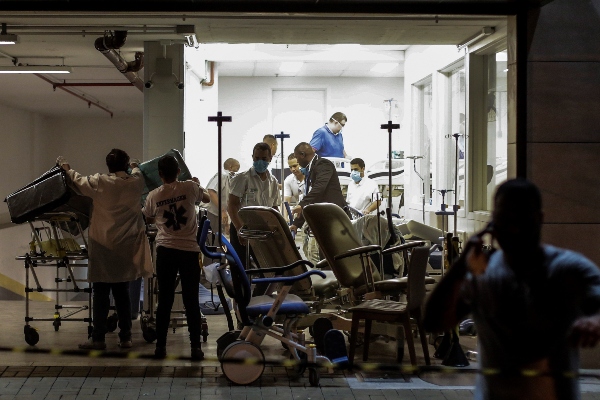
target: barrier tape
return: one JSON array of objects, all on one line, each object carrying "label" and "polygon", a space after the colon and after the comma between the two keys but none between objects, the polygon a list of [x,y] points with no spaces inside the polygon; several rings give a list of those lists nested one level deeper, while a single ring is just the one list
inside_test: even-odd
[{"label": "barrier tape", "polygon": [[[567,371],[560,373],[554,373],[531,369],[520,369],[504,370],[492,368],[484,368],[480,369],[442,366],[419,366],[385,363],[364,363],[355,363],[350,367],[354,370],[368,372],[376,371],[393,372],[415,375],[431,372],[449,374],[477,373],[486,376],[524,377],[531,378],[547,376],[561,376],[567,378],[595,378],[600,379],[600,371],[596,373],[575,371]],[[80,350],[45,349],[34,347],[26,346],[22,347],[0,347],[0,352],[7,352],[41,354],[46,354],[58,356],[75,356],[97,358],[135,359],[147,359],[152,360],[156,359],[153,354],[124,351]],[[266,366],[275,366],[292,368],[300,365],[307,368],[324,368],[335,369],[346,368],[348,364],[327,362],[311,363],[306,361],[290,360],[263,360],[255,358],[239,359],[220,359],[216,357],[205,357],[204,361],[250,365],[264,364]],[[190,361],[189,357],[178,355],[167,355],[163,360],[179,360]]]}]

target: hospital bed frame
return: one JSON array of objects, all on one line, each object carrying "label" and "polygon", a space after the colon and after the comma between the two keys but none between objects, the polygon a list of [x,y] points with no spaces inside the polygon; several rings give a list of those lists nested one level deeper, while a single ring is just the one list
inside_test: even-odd
[{"label": "hospital bed frame", "polygon": [[[87,279],[76,279],[73,268],[87,267],[87,242],[77,216],[74,212],[49,212],[28,221],[31,231],[30,252],[24,255],[15,257],[16,260],[24,262],[26,272],[25,289],[25,322],[24,331],[25,341],[32,346],[39,342],[39,332],[29,324],[34,321],[52,321],[55,331],[59,330],[63,322],[76,321],[88,323],[88,337],[92,331],[92,287],[86,284],[84,288],[79,282],[87,282]],[[53,293],[55,297],[54,314],[52,318],[38,318],[30,316],[30,295],[33,291],[40,293],[46,292]],[[42,287],[38,274],[38,268],[52,267],[56,269],[55,288]],[[87,293],[87,305],[78,305],[60,304],[60,293]],[[84,245],[80,246],[71,232],[71,226],[80,234]],[[85,312],[87,316],[79,318],[73,316]],[[35,287],[30,287],[32,277]],[[68,310],[62,316],[60,310]]]}]

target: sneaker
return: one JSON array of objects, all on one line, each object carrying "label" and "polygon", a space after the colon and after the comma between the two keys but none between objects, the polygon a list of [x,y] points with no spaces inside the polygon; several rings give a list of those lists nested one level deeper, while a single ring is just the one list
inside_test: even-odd
[{"label": "sneaker", "polygon": [[90,338],[89,340],[83,343],[79,344],[79,349],[88,350],[105,350],[106,348],[106,343],[103,341],[94,341]]},{"label": "sneaker", "polygon": [[166,347],[160,346],[156,346],[154,354],[154,358],[159,359],[163,359],[167,356]]},{"label": "sneaker", "polygon": [[204,354],[200,347],[192,347],[191,350],[191,359],[195,361],[200,361],[204,359]]},{"label": "sneaker", "polygon": [[132,348],[132,341],[130,340],[126,340],[124,341],[120,341],[119,346],[121,348],[125,348],[127,349]]}]

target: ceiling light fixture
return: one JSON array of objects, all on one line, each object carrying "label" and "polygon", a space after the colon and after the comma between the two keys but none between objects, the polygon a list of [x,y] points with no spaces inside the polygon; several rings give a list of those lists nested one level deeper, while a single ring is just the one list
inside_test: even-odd
[{"label": "ceiling light fixture", "polygon": [[399,63],[376,63],[375,66],[370,69],[371,72],[382,73],[384,74],[392,71],[397,67],[398,67]]},{"label": "ceiling light fixture", "polygon": [[5,73],[11,73],[13,74],[18,73],[41,74],[47,73],[51,74],[55,74],[72,73],[72,67],[58,66],[29,66],[0,66],[0,74]]},{"label": "ceiling light fixture", "polygon": [[7,31],[7,26],[6,22],[1,24],[0,35],[0,45],[16,44],[18,41],[18,36],[13,34],[8,34]]}]

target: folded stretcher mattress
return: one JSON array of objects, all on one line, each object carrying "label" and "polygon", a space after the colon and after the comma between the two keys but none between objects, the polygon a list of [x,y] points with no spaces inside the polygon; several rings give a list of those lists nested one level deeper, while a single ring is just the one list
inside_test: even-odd
[{"label": "folded stretcher mattress", "polygon": [[88,221],[91,211],[91,199],[87,197],[76,194],[73,190],[68,187],[68,177],[64,171],[60,167],[55,166],[41,176],[22,188],[12,193],[5,198],[5,202],[7,203],[12,222],[18,224],[32,220],[48,212],[55,212],[62,211],[75,213],[79,218],[83,229],[87,228]]}]

